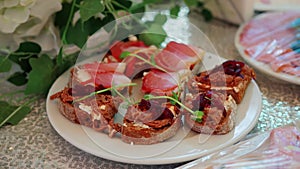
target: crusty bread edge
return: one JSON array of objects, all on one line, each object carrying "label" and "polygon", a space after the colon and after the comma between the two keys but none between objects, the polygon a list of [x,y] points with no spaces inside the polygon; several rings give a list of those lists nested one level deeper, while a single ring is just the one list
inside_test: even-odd
[{"label": "crusty bread edge", "polygon": [[189,127],[194,131],[198,133],[204,134],[208,134],[221,135],[226,134],[233,130],[233,129],[235,126],[236,118],[236,114],[237,106],[235,101],[233,99],[232,101],[228,100],[226,100],[232,103],[230,104],[225,108],[227,112],[227,116],[222,123],[218,125],[214,128],[208,127],[209,126],[204,126],[197,122],[192,119],[191,118],[191,114],[185,114],[184,118],[185,124]]},{"label": "crusty bread edge", "polygon": [[177,116],[175,120],[172,124],[172,125],[167,128],[161,130],[156,133],[153,133],[153,136],[148,138],[140,138],[130,137],[123,134],[122,134],[121,138],[123,142],[130,144],[143,145],[148,145],[162,142],[172,137],[177,134],[177,132],[182,126],[182,116]]}]

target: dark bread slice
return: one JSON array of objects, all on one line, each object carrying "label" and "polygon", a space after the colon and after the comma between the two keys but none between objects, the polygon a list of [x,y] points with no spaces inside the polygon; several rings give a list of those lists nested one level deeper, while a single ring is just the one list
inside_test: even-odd
[{"label": "dark bread slice", "polygon": [[115,124],[113,119],[115,114],[117,111],[118,104],[120,103],[120,98],[115,98],[110,95],[106,94],[98,94],[93,97],[88,98],[81,101],[73,103],[75,99],[81,97],[76,96],[72,96],[72,88],[66,88],[59,92],[51,96],[50,99],[58,99],[57,101],[59,110],[62,115],[72,122],[86,126],[92,128],[97,131],[101,131],[105,132],[109,134],[109,136],[113,136],[115,133],[120,131],[121,125]]},{"label": "dark bread slice", "polygon": [[234,98],[237,104],[241,103],[247,88],[252,79],[254,79],[256,75],[252,68],[244,63],[239,61],[230,60],[225,62],[221,65],[217,66],[211,70],[205,71],[200,73],[189,81],[188,84],[189,90],[193,91],[198,90],[217,90],[226,92]]},{"label": "dark bread slice", "polygon": [[218,91],[203,91],[196,94],[190,94],[192,93],[187,94],[186,99],[186,103],[184,103],[194,111],[199,110],[203,112],[204,114],[201,121],[196,121],[194,115],[186,111],[184,118],[185,122],[193,131],[204,134],[225,134],[229,132],[234,128],[235,124],[235,119],[237,106],[235,101],[231,95],[227,95],[226,93],[222,93]]},{"label": "dark bread slice", "polygon": [[160,108],[163,108],[161,114],[160,114],[159,110],[155,108],[152,110],[147,109],[142,105],[141,107],[141,102],[150,102],[143,100],[137,105],[133,105],[128,108],[126,115],[125,115],[121,132],[122,136],[121,137],[124,142],[131,144],[147,145],[162,142],[174,136],[181,127],[182,125],[182,116],[178,107],[167,102],[166,103],[158,102],[155,103],[155,101],[151,103],[152,105],[159,104]]}]

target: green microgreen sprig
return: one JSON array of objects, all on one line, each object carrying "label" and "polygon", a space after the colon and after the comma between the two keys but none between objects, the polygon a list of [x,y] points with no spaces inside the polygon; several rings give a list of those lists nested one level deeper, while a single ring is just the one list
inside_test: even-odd
[{"label": "green microgreen sprig", "polygon": [[154,57],[151,57],[151,61],[149,61],[142,57],[136,54],[132,53],[128,51],[125,51],[121,53],[120,57],[121,59],[125,59],[127,57],[135,57],[152,66],[155,68],[156,68],[164,72],[169,72],[163,68],[159,66],[155,63]]},{"label": "green microgreen sprig", "polygon": [[192,119],[196,121],[197,122],[201,122],[204,115],[204,112],[199,110],[194,111],[189,108],[179,101],[177,97],[177,99],[169,96],[156,96],[149,94],[145,95],[144,94],[144,98],[145,100],[158,99],[169,99],[169,100],[174,102],[186,110],[190,113],[192,114]]},{"label": "green microgreen sprig", "polygon": [[109,91],[115,92],[116,93],[124,99],[124,100],[129,101],[128,99],[119,92],[118,91],[117,89],[125,87],[128,87],[138,85],[135,83],[127,83],[129,84],[125,84],[115,85],[116,86],[112,85],[112,87],[107,88],[93,92],[88,95],[82,97],[74,100],[73,103],[74,103],[84,100],[93,96],[97,94],[103,93]]}]

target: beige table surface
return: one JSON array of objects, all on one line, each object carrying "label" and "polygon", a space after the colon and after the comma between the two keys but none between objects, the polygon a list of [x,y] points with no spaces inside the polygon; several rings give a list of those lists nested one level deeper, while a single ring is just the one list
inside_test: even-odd
[{"label": "beige table surface", "polygon": [[[185,163],[176,164],[149,166],[151,165],[142,165],[126,164],[108,160],[94,156],[79,149],[64,140],[54,129],[51,125],[47,117],[45,99],[40,99],[34,106],[30,114],[16,126],[12,126],[8,125],[0,128],[0,168],[74,168],[82,169],[89,168],[173,168]],[[256,81],[262,93],[262,111],[257,124],[251,132],[253,133],[267,130],[290,123],[292,119],[300,118],[300,86],[278,81],[264,75],[257,71],[257,77]],[[221,21],[215,20],[209,23],[202,21],[196,11],[189,15],[189,20],[202,30],[209,38],[212,42],[221,56],[227,59],[233,59],[242,60],[234,45],[234,37],[238,27]],[[2,83],[0,87],[0,93],[14,89],[7,83]]]}]

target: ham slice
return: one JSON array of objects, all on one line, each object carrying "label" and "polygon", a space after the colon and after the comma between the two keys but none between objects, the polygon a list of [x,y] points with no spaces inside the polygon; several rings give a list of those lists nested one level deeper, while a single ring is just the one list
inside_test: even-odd
[{"label": "ham slice", "polygon": [[163,95],[168,92],[172,92],[173,91],[178,87],[179,79],[176,75],[175,73],[168,73],[157,70],[152,70],[146,74],[143,78],[142,85],[142,92]]},{"label": "ham slice", "polygon": [[190,73],[190,71],[184,70],[182,70],[178,72],[173,72],[169,73],[160,71],[161,70],[154,69],[145,74],[142,80],[142,92],[149,94],[150,93],[156,95],[164,95],[171,96],[173,92],[177,92],[179,85],[187,78]]},{"label": "ham slice", "polygon": [[127,84],[131,83],[131,79],[130,79],[126,76],[124,74],[109,72],[102,72],[104,73],[100,73],[94,74],[94,76],[88,80],[84,82],[82,82],[83,85],[88,84],[94,84],[95,86],[96,87],[101,86],[105,88],[109,88],[113,86],[119,86],[117,85]]},{"label": "ham slice", "polygon": [[240,43],[243,47],[245,53],[256,60],[267,64],[271,67],[273,71],[278,72],[284,72],[296,76],[300,76],[299,71],[299,52],[297,48],[295,49],[292,48],[292,42],[296,40],[296,36],[297,30],[291,27],[291,22],[300,17],[300,12],[294,11],[287,11],[289,12],[284,12],[268,13],[261,17],[256,18],[252,20],[246,25],[245,25],[241,34],[240,35]]},{"label": "ham slice", "polygon": [[73,82],[77,82],[74,84],[88,85],[96,87],[103,86],[101,87],[107,88],[111,87],[114,85],[127,84],[131,82],[131,81],[128,77],[123,74],[125,70],[126,64],[124,63],[101,63],[95,62],[93,63],[89,63],[75,67],[72,73]]},{"label": "ham slice", "polygon": [[[130,78],[135,78],[142,77],[142,73],[149,70],[150,68],[154,68],[151,65],[138,58],[133,56],[128,56],[130,57],[126,57],[122,62],[124,62],[127,66],[126,65],[125,75],[129,77]],[[159,49],[153,48],[143,48],[145,49],[140,49],[132,52],[132,53],[137,55],[151,62],[152,56],[153,58],[158,50]]]},{"label": "ham slice", "polygon": [[145,42],[139,41],[129,41],[125,42],[121,41],[117,41],[111,46],[110,51],[111,54],[117,62],[121,62],[123,60],[120,58],[120,54],[121,56],[122,52],[127,51],[131,52],[136,50],[139,49],[143,48],[147,48],[148,46],[143,43]]},{"label": "ham slice", "polygon": [[172,72],[176,72],[183,69],[192,69],[194,65],[200,62],[204,53],[204,51],[188,45],[172,41],[167,44],[167,46],[155,57],[155,61],[157,65],[163,68],[168,71]]},{"label": "ham slice", "polygon": [[124,63],[103,63],[95,62],[93,63],[88,63],[81,66],[82,68],[83,69],[92,74],[93,73],[111,72],[123,73],[125,72],[126,64]]}]

